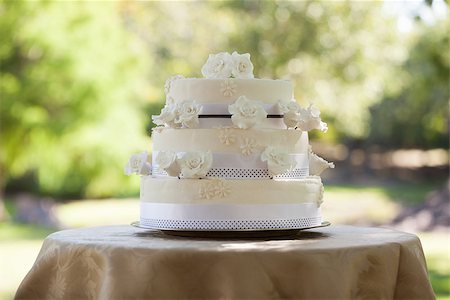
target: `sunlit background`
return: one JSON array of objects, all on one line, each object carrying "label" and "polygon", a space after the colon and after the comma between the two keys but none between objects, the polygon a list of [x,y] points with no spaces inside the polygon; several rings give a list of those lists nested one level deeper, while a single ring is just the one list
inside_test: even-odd
[{"label": "sunlit background", "polygon": [[336,163],[336,169],[327,171],[323,179],[326,187],[323,215],[333,224],[347,224],[393,228],[418,234],[422,241],[434,290],[439,299],[450,299],[449,178],[449,76],[450,56],[448,7],[446,2],[429,0],[424,2],[302,2],[298,1],[128,2],[0,2],[0,104],[0,299],[10,299],[35,259],[43,240],[49,233],[65,228],[113,224],[127,224],[138,219],[139,178],[124,176],[122,170],[130,154],[150,148],[151,114],[158,114],[164,102],[164,81],[174,74],[201,78],[200,69],[210,53],[225,51],[251,54],[256,77],[290,79],[294,83],[296,100],[304,105],[314,101],[330,129],[326,134],[313,132],[311,136],[314,151]]}]

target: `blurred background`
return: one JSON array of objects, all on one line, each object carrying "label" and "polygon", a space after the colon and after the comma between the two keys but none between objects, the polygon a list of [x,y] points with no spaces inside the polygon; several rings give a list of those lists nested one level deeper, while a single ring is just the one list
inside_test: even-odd
[{"label": "blurred background", "polygon": [[113,224],[126,224],[139,219],[139,178],[123,176],[123,167],[132,153],[151,149],[151,114],[158,114],[164,103],[164,81],[174,74],[201,78],[200,69],[210,53],[239,51],[251,53],[256,77],[290,79],[294,83],[296,100],[305,105],[314,101],[330,129],[326,134],[313,132],[311,138],[314,151],[336,163],[336,169],[327,171],[324,177],[326,189],[323,214],[333,224],[352,224],[393,228],[418,234],[422,241],[434,290],[439,299],[450,299],[449,176],[449,76],[450,54],[448,4],[443,0],[400,2],[221,1],[205,2],[0,2],[0,299],[10,299],[23,278],[31,267],[46,235],[65,228]]}]

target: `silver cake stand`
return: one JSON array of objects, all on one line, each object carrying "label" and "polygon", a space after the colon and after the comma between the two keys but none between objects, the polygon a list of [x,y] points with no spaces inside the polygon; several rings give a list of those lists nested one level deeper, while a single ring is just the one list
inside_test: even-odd
[{"label": "silver cake stand", "polygon": [[188,237],[211,238],[259,238],[282,237],[295,236],[301,231],[309,229],[331,226],[331,223],[327,221],[322,222],[320,225],[308,227],[293,229],[265,229],[257,230],[259,229],[239,230],[197,230],[187,229],[189,230],[175,229],[151,228],[141,225],[139,221],[131,223],[132,226],[142,229],[149,230],[158,230],[168,235],[177,236]]}]

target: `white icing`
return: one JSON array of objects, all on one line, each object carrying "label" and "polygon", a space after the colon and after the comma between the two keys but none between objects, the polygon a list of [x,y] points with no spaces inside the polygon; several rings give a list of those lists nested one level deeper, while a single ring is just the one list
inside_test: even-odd
[{"label": "white icing", "polygon": [[166,104],[173,104],[173,99],[171,96],[171,87],[173,82],[180,79],[184,78],[184,76],[180,75],[174,75],[167,79],[164,86],[166,97],[167,95]]},{"label": "white icing", "polygon": [[141,201],[155,203],[200,204],[213,204],[217,203],[238,204],[267,204],[271,203],[276,204],[313,203],[317,205],[322,201],[322,185],[320,177],[314,176],[303,179],[289,180],[274,180],[270,179],[254,180],[229,179],[225,180],[230,192],[222,197],[212,197],[208,199],[199,197],[200,190],[213,179],[188,179],[166,178],[154,178],[148,176],[146,177],[141,177]]},{"label": "white icing", "polygon": [[[219,136],[222,128],[194,129],[181,129],[163,128],[153,132],[152,136],[153,148],[154,151],[174,151],[178,152],[182,151],[186,152],[205,151],[205,149],[215,153],[232,153],[241,154],[242,151],[239,143],[226,145],[221,142]],[[255,139],[259,146],[263,148],[270,146],[282,145],[287,152],[295,154],[309,154],[308,133],[297,130],[257,129],[245,129],[229,128],[229,134],[236,136],[237,142],[246,137]]]},{"label": "white icing", "polygon": [[200,104],[211,103],[221,103],[228,104],[233,102],[240,96],[245,95],[248,99],[257,100],[269,104],[276,104],[279,100],[284,101],[291,101],[293,94],[293,88],[291,82],[286,80],[254,79],[231,79],[235,86],[233,87],[234,93],[225,95],[223,91],[223,79],[186,78],[176,80],[171,83],[170,96],[177,102],[194,99]]}]

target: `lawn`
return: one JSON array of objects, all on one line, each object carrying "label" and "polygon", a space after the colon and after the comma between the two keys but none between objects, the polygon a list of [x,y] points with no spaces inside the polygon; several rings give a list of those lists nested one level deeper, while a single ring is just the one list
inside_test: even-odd
[{"label": "lawn", "polygon": [[[412,186],[398,185],[378,187],[356,186],[343,186],[327,186],[323,208],[323,215],[333,224],[357,224],[363,226],[388,224],[406,203],[418,203],[435,187],[431,185],[418,185]],[[34,226],[9,223],[0,223],[0,258],[10,257],[15,259],[0,259],[0,299],[11,299],[21,280],[32,266],[42,244],[43,239],[54,230]],[[93,200],[75,201],[64,204],[59,204],[56,208],[56,214],[66,228],[115,224],[127,224],[138,219],[139,207],[138,199],[111,199],[109,200]],[[438,299],[450,299],[450,243],[448,230],[447,232],[439,232],[415,233],[420,237],[426,257],[430,276],[434,290]]]}]

